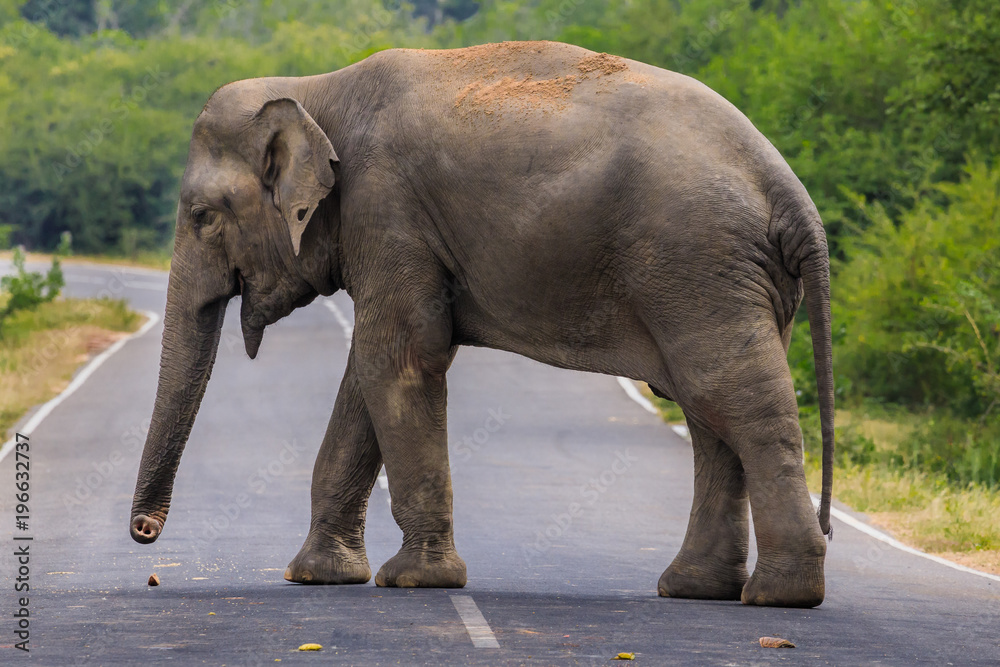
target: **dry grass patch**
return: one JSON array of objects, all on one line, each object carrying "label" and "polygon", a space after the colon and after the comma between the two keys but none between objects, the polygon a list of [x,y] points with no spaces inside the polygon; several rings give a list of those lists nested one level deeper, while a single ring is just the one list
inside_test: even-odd
[{"label": "dry grass patch", "polygon": [[[1000,513],[1000,494],[996,490],[974,485],[958,489],[942,477],[918,472],[855,466],[838,466],[834,480],[835,497],[856,510],[867,514],[871,522],[905,543],[927,552],[991,573],[1000,574],[1000,523],[996,518]],[[819,461],[809,457],[807,461],[807,476],[810,488],[816,491],[820,488],[821,475]]]},{"label": "dry grass patch", "polygon": [[0,340],[0,431],[6,433],[31,408],[52,398],[66,388],[77,368],[84,362],[141,325],[142,316],[128,309],[122,301],[65,299],[45,304],[32,311],[18,313],[5,322]]}]

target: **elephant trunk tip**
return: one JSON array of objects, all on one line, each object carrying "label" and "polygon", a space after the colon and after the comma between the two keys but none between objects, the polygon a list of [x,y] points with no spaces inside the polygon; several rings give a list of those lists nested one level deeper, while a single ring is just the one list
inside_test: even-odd
[{"label": "elephant trunk tip", "polygon": [[154,542],[158,537],[162,529],[163,524],[157,520],[144,514],[138,514],[132,518],[130,525],[130,533],[133,540],[141,544],[148,544]]}]

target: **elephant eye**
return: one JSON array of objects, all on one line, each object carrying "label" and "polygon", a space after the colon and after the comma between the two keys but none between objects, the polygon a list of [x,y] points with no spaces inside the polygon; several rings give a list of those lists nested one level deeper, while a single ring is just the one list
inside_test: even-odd
[{"label": "elephant eye", "polygon": [[191,212],[192,221],[194,228],[200,228],[206,223],[208,215],[208,208],[194,208]]},{"label": "elephant eye", "polygon": [[223,213],[216,208],[203,205],[195,205],[190,209],[191,228],[194,234],[201,240],[207,243],[219,245],[223,240],[222,236],[224,228],[221,222],[225,217]]}]

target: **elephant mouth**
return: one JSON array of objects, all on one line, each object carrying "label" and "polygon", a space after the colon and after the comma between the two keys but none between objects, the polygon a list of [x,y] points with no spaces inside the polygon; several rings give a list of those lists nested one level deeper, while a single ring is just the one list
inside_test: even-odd
[{"label": "elephant mouth", "polygon": [[315,291],[298,298],[293,298],[297,291],[284,284],[270,285],[265,282],[264,289],[245,278],[242,274],[238,274],[238,282],[242,297],[241,312],[241,324],[246,351],[251,360],[256,357],[265,328],[292,312],[295,308],[307,305],[316,297]]}]

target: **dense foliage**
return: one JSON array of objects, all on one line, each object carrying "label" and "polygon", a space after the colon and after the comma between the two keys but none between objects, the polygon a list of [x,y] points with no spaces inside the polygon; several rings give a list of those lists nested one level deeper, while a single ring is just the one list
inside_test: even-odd
[{"label": "dense foliage", "polygon": [[[996,433],[1000,410],[1000,181],[1000,4],[993,0],[673,0],[481,0],[419,0],[411,4],[379,0],[187,0],[178,3],[113,0],[0,0],[0,199],[0,225],[13,225],[14,240],[36,248],[53,248],[63,231],[71,231],[78,252],[121,252],[168,246],[191,123],[212,89],[230,80],[263,75],[298,75],[330,71],[392,46],[452,47],[506,39],[559,39],[691,74],[727,97],[777,146],[809,189],[826,223],[835,255],[834,308],[838,394],[842,406],[875,400],[923,411],[936,409],[969,426],[958,439],[953,432],[935,437],[946,445],[997,452],[993,439],[968,441],[976,433]],[[799,326],[790,356],[804,407],[815,397],[807,327]]]}]

